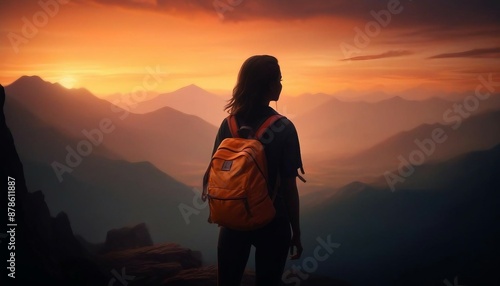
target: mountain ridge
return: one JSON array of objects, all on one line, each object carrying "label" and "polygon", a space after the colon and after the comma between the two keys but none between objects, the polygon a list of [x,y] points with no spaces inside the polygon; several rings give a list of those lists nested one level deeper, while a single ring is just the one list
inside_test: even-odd
[{"label": "mountain ridge", "polygon": [[[393,191],[386,185],[384,177],[380,177],[378,187],[368,183],[368,188],[363,190],[365,183],[347,184],[344,192],[334,194],[327,199],[317,200],[317,204],[304,210],[302,222],[303,244],[313,244],[317,237],[329,236],[329,241],[335,242],[341,245],[332,258],[322,262],[317,271],[318,274],[328,274],[349,281],[355,285],[439,285],[449,272],[461,275],[464,285],[494,285],[498,281],[494,266],[500,263],[499,257],[500,249],[497,243],[500,236],[497,220],[500,216],[500,211],[496,205],[500,197],[500,178],[497,173],[500,166],[500,143],[489,150],[470,152],[440,163],[426,164],[415,168],[415,172],[410,176]],[[328,217],[330,220],[318,220],[318,217]]]},{"label": "mountain ridge", "polygon": [[[198,185],[198,178],[202,176],[212,148],[213,141],[217,128],[197,116],[188,115],[172,108],[164,108],[151,114],[135,114],[115,106],[105,100],[99,98],[90,93],[66,89],[57,85],[46,82],[37,77],[25,77],[13,84],[6,87],[7,96],[10,102],[14,101],[48,125],[70,136],[84,141],[89,140],[82,132],[102,134],[102,142],[93,148],[98,150],[102,147],[112,150],[118,157],[131,161],[150,161],[163,171],[172,175],[185,183]],[[11,113],[11,122],[22,119]],[[36,88],[30,87],[27,83],[34,83]],[[107,133],[101,128],[107,124]]]}]

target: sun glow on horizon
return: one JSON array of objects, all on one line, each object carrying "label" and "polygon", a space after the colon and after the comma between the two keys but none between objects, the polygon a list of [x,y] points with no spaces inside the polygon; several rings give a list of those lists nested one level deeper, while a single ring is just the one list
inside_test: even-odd
[{"label": "sun glow on horizon", "polygon": [[67,76],[64,76],[57,81],[60,84],[64,87],[68,89],[74,88],[77,81],[75,77],[70,75],[65,75]]},{"label": "sun glow on horizon", "polygon": [[[2,50],[0,65],[0,83],[12,82],[24,75],[37,75],[46,80],[59,83],[66,88],[85,88],[100,97],[117,93],[128,94],[141,87],[149,93],[166,93],[193,84],[229,97],[236,81],[239,68],[250,55],[269,54],[277,57],[283,73],[283,94],[291,96],[321,93],[331,94],[347,90],[396,92],[425,86],[435,94],[442,90],[461,92],[473,90],[477,84],[477,74],[499,73],[500,60],[494,47],[500,47],[500,40],[489,32],[489,26],[465,27],[449,37],[435,38],[435,34],[428,32],[429,37],[423,39],[421,33],[413,34],[416,27],[406,25],[400,17],[394,17],[394,21],[361,46],[355,43],[359,36],[356,27],[365,27],[364,13],[319,15],[310,17],[305,14],[297,19],[288,19],[285,11],[275,11],[276,17],[247,16],[237,21],[221,21],[212,7],[195,13],[191,8],[185,11],[182,1],[166,1],[180,9],[176,12],[152,9],[153,0],[116,1],[116,4],[94,6],[93,1],[76,1],[60,7],[59,12],[43,27],[34,26],[39,32],[31,38],[23,34],[29,31],[20,19],[25,16],[31,21],[35,12],[40,12],[40,6],[36,2],[7,0],[2,2],[4,10],[5,31],[11,31],[26,40],[7,40],[0,43]],[[255,8],[243,5],[225,15],[229,18],[241,16]],[[484,28],[485,34],[470,40],[470,29]],[[354,45],[346,51],[343,44]],[[466,36],[457,37],[460,32]]]}]

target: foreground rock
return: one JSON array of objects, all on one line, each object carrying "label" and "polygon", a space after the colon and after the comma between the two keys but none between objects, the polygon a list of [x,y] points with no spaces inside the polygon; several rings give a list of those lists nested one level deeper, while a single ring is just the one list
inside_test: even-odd
[{"label": "foreground rock", "polygon": [[151,236],[147,227],[145,223],[141,223],[133,227],[124,227],[119,229],[115,229],[108,231],[104,247],[102,251],[107,252],[127,249],[131,249],[146,246],[152,246],[153,244]]},{"label": "foreground rock", "polygon": [[[107,269],[115,270],[121,274],[125,273],[128,280],[128,285],[191,285],[195,286],[216,285],[217,270],[215,266],[202,266],[202,258],[200,252],[191,250],[174,243],[155,244],[157,245],[110,252],[100,256],[100,260],[105,264]],[[254,279],[252,273],[246,273],[243,285],[253,285]]]},{"label": "foreground rock", "polygon": [[[10,222],[15,224],[15,250],[15,271],[13,275],[16,279],[10,278],[5,285],[103,285],[107,279],[99,267],[76,239],[74,235],[67,215],[62,212],[55,217],[51,216],[42,191],[28,192],[26,185],[23,167],[15,146],[13,136],[6,124],[4,112],[5,94],[4,89],[0,84],[0,174],[3,181],[9,177],[15,182],[15,213],[14,220]],[[7,247],[2,246],[2,269],[4,269]],[[1,199],[2,210],[7,204],[7,195],[3,195]],[[8,277],[3,275],[2,279]]]}]

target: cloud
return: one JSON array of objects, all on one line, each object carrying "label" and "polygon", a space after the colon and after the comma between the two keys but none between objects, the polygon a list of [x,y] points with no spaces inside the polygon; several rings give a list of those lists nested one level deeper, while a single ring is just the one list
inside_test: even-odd
[{"label": "cloud", "polygon": [[[500,9],[500,0],[442,0],[438,1],[432,0],[388,0],[378,1],[356,0],[207,0],[71,0],[78,3],[87,4],[111,5],[128,9],[144,10],[192,19],[200,15],[211,17],[216,21],[222,18],[225,23],[256,21],[260,20],[281,21],[307,20],[313,18],[330,19],[332,24],[324,27],[335,33],[337,27],[335,23],[352,23],[352,29],[357,28],[363,30],[368,23],[384,20],[383,29],[396,31],[400,33],[414,33],[405,35],[404,43],[419,41],[436,41],[464,39],[474,39],[486,33],[485,37],[496,39],[500,20],[498,13]],[[400,12],[394,13],[388,13],[388,7],[392,7]],[[398,41],[396,36],[388,41]]]},{"label": "cloud", "polygon": [[[83,4],[96,4],[112,6],[116,6],[124,8],[155,11],[170,14],[183,14],[200,12],[207,13],[212,13],[216,18],[216,11],[213,5],[213,1],[197,0],[76,0]],[[228,1],[226,0],[218,0],[221,1]]]},{"label": "cloud", "polygon": [[401,12],[390,16],[397,26],[416,27],[423,27],[438,26],[452,28],[468,26],[481,26],[485,25],[492,26],[500,24],[500,18],[497,13],[500,9],[500,0],[479,0],[475,1],[463,0],[421,0],[417,1],[403,0],[370,1],[362,0],[277,0],[134,0],[76,0],[83,2],[90,2],[136,8],[151,9],[171,13],[181,12],[186,13],[192,13],[199,12],[208,13],[217,17],[214,3],[218,3],[219,8],[226,7],[225,18],[230,21],[245,21],[259,19],[283,20],[304,19],[314,17],[332,17],[338,19],[343,19],[347,18],[364,22],[374,21],[373,14],[384,10],[388,10],[388,6],[400,7]]},{"label": "cloud", "polygon": [[373,55],[358,56],[344,59],[340,60],[342,61],[354,61],[373,60],[387,58],[404,56],[413,54],[413,52],[405,50],[400,50],[398,51],[390,51],[379,54]]},{"label": "cloud", "polygon": [[500,58],[500,47],[494,47],[496,48],[492,48],[474,49],[460,52],[452,53],[445,53],[432,56],[427,59],[430,59],[454,58],[476,58],[480,57],[495,58]]}]

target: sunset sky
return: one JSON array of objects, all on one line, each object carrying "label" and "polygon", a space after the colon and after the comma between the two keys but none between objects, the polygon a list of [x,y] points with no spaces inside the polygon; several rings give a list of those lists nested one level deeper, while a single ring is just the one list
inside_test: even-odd
[{"label": "sunset sky", "polygon": [[[46,6],[45,10],[38,1],[3,0],[0,4],[1,33],[0,50],[0,83],[6,85],[23,75],[38,75],[46,80],[59,82],[67,87],[84,87],[101,96],[117,92],[126,93],[142,83],[149,69],[157,70],[163,79],[153,92],[168,92],[193,83],[208,90],[220,93],[229,92],[234,85],[239,68],[244,60],[254,54],[274,54],[280,62],[283,76],[284,94],[295,95],[320,92],[329,93],[347,89],[397,91],[418,87],[452,91],[473,90],[478,83],[477,75],[492,73],[497,80],[500,69],[500,1],[432,0],[373,1],[361,0],[159,0],[41,0]],[[232,8],[222,13],[214,8],[214,2],[222,9],[223,5]]]}]

